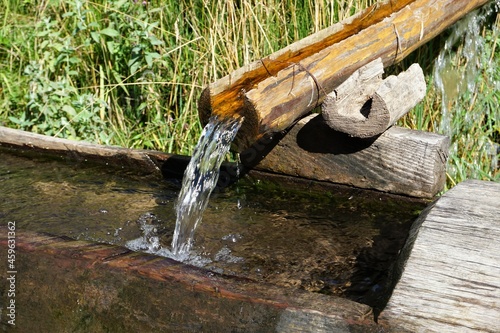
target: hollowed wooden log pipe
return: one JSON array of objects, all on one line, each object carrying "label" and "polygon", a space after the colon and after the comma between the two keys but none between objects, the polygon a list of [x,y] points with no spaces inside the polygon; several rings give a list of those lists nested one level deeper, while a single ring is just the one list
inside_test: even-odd
[{"label": "hollowed wooden log pipe", "polygon": [[234,150],[242,151],[267,134],[284,130],[321,103],[324,98],[356,70],[377,58],[381,58],[384,66],[391,65],[403,59],[414,50],[434,37],[472,10],[488,2],[488,0],[402,0],[380,2],[344,21],[312,35],[270,55],[241,68],[208,86],[203,92],[199,101],[199,112],[202,123],[206,123],[211,114],[223,117],[244,116],[245,120],[234,142]]}]

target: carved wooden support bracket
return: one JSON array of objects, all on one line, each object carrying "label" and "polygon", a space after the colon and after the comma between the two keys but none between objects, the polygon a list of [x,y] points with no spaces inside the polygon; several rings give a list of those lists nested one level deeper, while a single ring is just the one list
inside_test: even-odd
[{"label": "carved wooden support bracket", "polygon": [[353,137],[366,138],[380,135],[415,106],[419,102],[424,98],[426,91],[425,77],[422,70],[418,64],[414,64],[406,71],[401,73],[397,76],[392,76],[382,79],[382,75],[384,71],[382,60],[380,58],[358,69],[344,82],[327,96],[322,105],[322,113],[326,123],[333,129],[348,134]]}]

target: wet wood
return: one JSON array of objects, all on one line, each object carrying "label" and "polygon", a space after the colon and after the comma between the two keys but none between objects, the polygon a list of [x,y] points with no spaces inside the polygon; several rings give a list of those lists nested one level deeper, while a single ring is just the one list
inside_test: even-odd
[{"label": "wet wood", "polygon": [[[0,126],[0,148],[8,149],[11,153],[15,153],[23,155],[32,154],[75,161],[82,163],[89,163],[100,164],[128,174],[132,174],[154,178],[182,179],[185,170],[190,160],[190,156],[169,154],[154,150],[132,149],[114,146],[108,146],[47,136]],[[238,166],[234,163],[224,162],[221,166],[221,172],[217,186],[226,187],[237,181],[239,174]]]},{"label": "wet wood", "polygon": [[419,218],[412,228],[409,239],[402,252],[398,261],[395,277],[400,278],[386,308],[379,317],[379,323],[397,332],[405,330],[411,332],[500,332],[500,253],[499,249],[500,229],[500,184],[495,182],[475,181],[467,181],[459,184],[443,196]]},{"label": "wet wood", "polygon": [[38,152],[47,155],[58,156],[84,162],[96,162],[120,168],[134,170],[141,174],[152,174],[161,175],[161,167],[165,161],[169,159],[172,155],[150,150],[142,150],[94,144],[82,141],[77,141],[47,136],[0,126],[0,147],[9,147],[16,148],[28,151]]},{"label": "wet wood", "polygon": [[353,137],[368,138],[381,134],[408,112],[425,97],[426,91],[425,77],[422,70],[418,64],[414,64],[405,71],[396,76],[392,75],[382,80],[383,68],[382,60],[378,59],[362,67],[358,70],[326,97],[322,105],[322,115],[328,125],[333,129],[347,134]]},{"label": "wet wood", "polygon": [[[225,332],[379,332],[370,307],[337,297],[281,288],[256,282],[251,280],[223,275],[180,263],[173,260],[142,253],[134,253],[123,247],[86,242],[17,230],[16,235],[16,307],[16,329],[25,332],[59,332],[74,331],[99,332]],[[0,263],[2,291],[6,286],[6,259]],[[7,237],[0,237],[0,248],[3,254],[7,251]],[[7,235],[7,230],[3,224],[0,228],[0,234]]]},{"label": "wet wood", "polygon": [[378,137],[369,139],[357,139],[331,129],[324,121],[320,115],[316,114],[302,119],[280,140],[262,142],[262,140],[241,154],[242,162],[252,168],[315,180],[328,182],[424,198],[434,197],[443,188],[445,181],[445,173],[449,144],[449,140],[446,136],[396,127],[392,127]]},{"label": "wet wood", "polygon": [[297,120],[319,105],[325,97],[356,70],[377,58],[381,58],[385,66],[394,64],[431,39],[472,10],[486,3],[488,0],[406,0],[392,1],[378,2],[351,18],[308,37],[265,58],[250,64],[211,84],[202,94],[199,101],[199,111],[202,122],[206,122],[210,115],[215,114],[221,117],[244,116],[245,120],[235,140],[235,150],[242,151],[267,133],[278,132],[287,128]]}]

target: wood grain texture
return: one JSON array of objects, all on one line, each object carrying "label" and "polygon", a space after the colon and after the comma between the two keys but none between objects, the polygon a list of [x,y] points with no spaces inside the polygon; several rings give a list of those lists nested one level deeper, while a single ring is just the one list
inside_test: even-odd
[{"label": "wood grain texture", "polygon": [[357,123],[365,122],[367,118],[363,112],[363,108],[367,102],[375,92],[382,82],[384,70],[382,59],[378,58],[377,59],[358,69],[346,80],[325,97],[321,107],[323,117],[328,125],[333,129],[343,132],[343,126],[338,124],[345,123],[348,131],[353,122]]},{"label": "wood grain texture", "polygon": [[368,138],[382,133],[408,112],[425,97],[426,91],[425,77],[422,70],[418,64],[413,64],[405,71],[396,76],[392,75],[382,80],[383,68],[382,60],[380,58],[358,69],[351,76],[325,98],[321,107],[322,115],[326,122],[332,129],[348,134],[353,137]]},{"label": "wood grain texture", "polygon": [[[30,232],[25,230],[16,230],[16,267],[19,273],[16,277],[16,329],[21,332],[66,332],[70,331],[99,332],[323,332],[346,332],[373,333],[381,331],[373,319],[373,312],[369,306],[337,297],[278,287],[243,278],[219,274],[166,258],[144,253],[137,253],[123,247],[96,243]],[[0,290],[7,290],[6,269],[7,260],[0,261]],[[0,237],[0,249],[2,253],[7,253],[7,237]],[[3,224],[0,228],[0,235],[6,235],[8,230]],[[4,306],[0,313],[6,318],[7,311]],[[5,319],[0,326],[6,328]]]},{"label": "wood grain texture", "polygon": [[69,157],[74,160],[83,161],[91,161],[122,168],[126,168],[137,171],[143,174],[161,174],[160,170],[162,163],[171,157],[172,155],[150,150],[145,150],[131,149],[120,147],[99,145],[81,141],[77,141],[53,137],[9,128],[0,126],[0,147],[10,147],[39,152],[48,155],[54,155],[64,157]]},{"label": "wood grain texture", "polygon": [[211,114],[236,113],[242,112],[244,107],[241,93],[251,89],[262,80],[277,73],[290,65],[316,53],[320,50],[356,34],[367,27],[383,20],[393,12],[401,9],[416,0],[403,0],[395,2],[387,0],[370,7],[356,15],[298,41],[262,59],[253,62],[212,83],[205,89],[199,104],[200,118],[206,122]]},{"label": "wood grain texture", "polygon": [[413,1],[390,1],[380,2],[351,18],[294,44],[267,57],[257,61],[211,84],[202,94],[199,101],[199,111],[202,122],[206,122],[209,115],[215,114],[221,117],[244,116],[245,120],[235,140],[235,150],[242,151],[268,133],[284,130],[321,103],[327,94],[348,78],[355,70],[380,57],[385,67],[397,62],[431,39],[472,10],[486,3],[488,0],[415,0]]},{"label": "wood grain texture", "polygon": [[404,329],[413,332],[500,332],[500,183],[470,180],[459,184],[442,197],[424,214],[419,219],[412,228],[411,235],[399,260],[399,268],[403,273],[386,307],[379,317],[379,323],[396,331]]},{"label": "wood grain texture", "polygon": [[[317,180],[394,193],[426,198],[432,197],[442,190],[445,180],[445,166],[448,153],[449,139],[441,135],[411,130],[398,127],[392,127],[379,137],[366,140],[350,137],[345,134],[331,130],[319,114],[315,114],[300,120],[255,167],[256,169]],[[242,163],[252,164],[250,157],[259,158],[253,147],[241,154]]]}]

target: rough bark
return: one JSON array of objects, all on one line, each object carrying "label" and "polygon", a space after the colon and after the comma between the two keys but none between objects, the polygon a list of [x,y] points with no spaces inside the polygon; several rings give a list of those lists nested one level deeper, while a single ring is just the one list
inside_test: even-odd
[{"label": "rough bark", "polygon": [[211,114],[221,117],[244,116],[245,120],[235,140],[234,150],[241,151],[268,133],[282,131],[320,104],[325,97],[356,70],[377,58],[381,58],[385,66],[394,64],[431,39],[472,10],[486,3],[488,0],[401,0],[379,2],[351,18],[310,36],[265,58],[252,63],[209,85],[202,94],[199,101],[199,111],[202,122],[206,122]]}]

